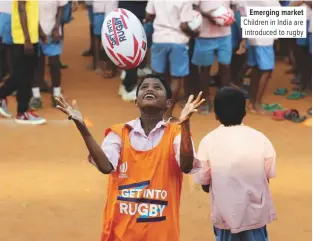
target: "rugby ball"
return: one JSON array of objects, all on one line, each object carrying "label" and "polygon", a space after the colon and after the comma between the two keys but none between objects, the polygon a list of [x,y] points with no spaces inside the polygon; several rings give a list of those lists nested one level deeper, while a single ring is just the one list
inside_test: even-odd
[{"label": "rugby ball", "polygon": [[127,10],[122,8],[118,8],[106,15],[104,22],[102,26],[102,30],[101,37],[103,46],[106,53],[115,65],[123,69],[129,69],[137,67],[143,60],[145,56],[147,48],[147,40],[145,32],[143,27],[141,23],[137,17],[131,12]]},{"label": "rugby ball", "polygon": [[223,6],[220,6],[220,7],[212,11],[211,11],[210,15],[213,19],[217,25],[222,26],[230,26],[235,22],[235,18],[233,10],[231,8]]},{"label": "rugby ball", "polygon": [[193,10],[193,20],[187,23],[190,29],[193,31],[197,29],[201,26],[202,22],[202,17],[201,13],[200,13],[197,11]]}]

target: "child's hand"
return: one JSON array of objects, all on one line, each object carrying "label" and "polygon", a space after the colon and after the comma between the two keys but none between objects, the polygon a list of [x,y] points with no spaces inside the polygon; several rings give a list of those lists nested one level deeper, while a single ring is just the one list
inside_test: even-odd
[{"label": "child's hand", "polygon": [[53,42],[58,43],[61,41],[61,36],[59,31],[60,31],[58,26],[57,26],[53,28],[52,34],[52,38]]},{"label": "child's hand", "polygon": [[77,104],[75,100],[72,101],[72,105],[68,104],[61,94],[60,98],[59,96],[55,98],[57,102],[57,108],[67,115],[68,115],[68,119],[76,121],[84,125],[84,120],[82,115],[77,106]]},{"label": "child's hand", "polygon": [[197,98],[194,101],[194,97],[193,95],[189,96],[189,98],[184,108],[183,109],[179,118],[179,124],[181,124],[186,121],[196,112],[197,112],[197,108],[205,101],[205,99],[201,99],[202,93],[203,92],[200,92]]}]

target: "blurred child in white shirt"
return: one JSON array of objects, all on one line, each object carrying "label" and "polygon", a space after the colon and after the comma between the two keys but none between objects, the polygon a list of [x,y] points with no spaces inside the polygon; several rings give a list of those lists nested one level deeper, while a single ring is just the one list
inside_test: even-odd
[{"label": "blurred child in white shirt", "polygon": [[[264,94],[269,80],[270,79],[275,66],[274,38],[248,38],[248,66],[252,68],[250,86],[249,92],[250,98],[250,110],[254,113],[265,114],[266,112],[263,107],[262,103]],[[241,6],[248,7],[279,7],[281,6],[278,0],[261,0],[259,1],[243,1]]]},{"label": "blurred child in white shirt", "polygon": [[147,14],[146,21],[151,22],[153,21],[153,26],[154,30],[152,40],[153,43],[151,49],[151,66],[154,72],[161,74],[165,74],[169,70],[171,78],[171,86],[173,93],[173,106],[166,113],[164,118],[167,119],[172,116],[172,112],[175,104],[178,100],[180,88],[184,77],[186,77],[189,73],[189,61],[188,48],[189,36],[193,34],[187,23],[193,20],[193,16],[192,1],[184,1],[180,2],[176,1],[169,1],[151,0],[147,2],[146,12]]},{"label": "blurred child in white shirt", "polygon": [[203,96],[206,100],[206,104],[201,105],[199,112],[201,114],[208,114],[210,110],[210,104],[208,82],[208,78],[210,75],[210,71],[215,59],[215,54],[219,65],[219,74],[221,86],[225,86],[229,85],[230,79],[230,66],[232,55],[232,45],[231,26],[220,26],[214,23],[214,20],[210,16],[210,12],[223,5],[230,8],[230,0],[208,1],[201,0],[196,2],[197,7],[203,16],[203,22],[201,28],[199,37],[195,41],[195,47],[192,59],[192,63],[200,67],[200,81],[201,91],[203,92]]},{"label": "blurred child in white shirt", "polygon": [[89,57],[93,55],[93,47],[94,43],[93,38],[93,12],[92,1],[84,1],[88,11],[89,26],[89,30],[90,42],[89,49],[85,50],[82,54],[83,57]]},{"label": "blurred child in white shirt", "polygon": [[270,141],[260,132],[242,124],[243,119],[246,114],[246,102],[244,94],[242,91],[233,87],[224,87],[217,92],[214,101],[214,108],[216,119],[222,124],[211,132],[206,135],[200,142],[197,156],[202,163],[202,168],[194,177],[196,182],[201,184],[204,191],[211,193],[211,217],[214,228],[214,233],[217,241],[268,241],[268,236],[266,228],[267,224],[276,219],[273,202],[269,188],[269,184],[268,179],[276,177],[276,153]]},{"label": "blurred child in white shirt", "polygon": [[40,56],[40,60],[35,73],[35,77],[32,84],[32,93],[33,97],[30,102],[30,107],[34,110],[41,108],[42,104],[41,96],[40,91],[40,86],[43,81],[44,83],[45,56],[49,57],[48,58],[50,71],[51,80],[53,89],[52,98],[52,103],[53,107],[56,107],[55,97],[60,96],[61,92],[61,68],[60,55],[62,54],[63,46],[61,26],[62,23],[63,11],[64,6],[69,2],[65,0],[52,0],[48,1],[39,1],[39,17],[40,27],[43,33],[43,34],[47,36],[47,42],[45,43],[41,41],[38,43],[41,49]]}]

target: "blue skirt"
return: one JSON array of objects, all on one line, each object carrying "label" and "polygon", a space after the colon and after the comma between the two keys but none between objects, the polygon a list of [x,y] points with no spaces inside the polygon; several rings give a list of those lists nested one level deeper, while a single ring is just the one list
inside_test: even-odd
[{"label": "blue skirt", "polygon": [[214,232],[216,240],[217,241],[268,241],[268,235],[267,230],[265,225],[264,227],[257,229],[246,231],[234,234],[231,233],[230,230],[225,230],[219,229],[214,227]]}]

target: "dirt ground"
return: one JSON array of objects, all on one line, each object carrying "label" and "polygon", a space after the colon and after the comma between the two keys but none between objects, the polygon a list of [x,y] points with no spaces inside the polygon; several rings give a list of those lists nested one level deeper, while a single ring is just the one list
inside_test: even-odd
[{"label": "dirt ground", "polygon": [[[38,113],[51,121],[45,126],[21,126],[0,118],[1,143],[0,148],[0,241],[85,241],[100,240],[102,212],[105,202],[106,184],[107,178],[86,162],[87,150],[77,130],[59,111],[51,108],[49,95],[44,95],[44,108]],[[270,241],[306,241],[311,240],[312,211],[311,206],[311,125],[295,124],[287,121],[276,122],[267,117],[248,115],[244,123],[264,132],[273,143],[277,152],[277,178],[270,183],[277,212],[278,220],[268,226]],[[87,12],[76,12],[74,21],[65,27],[66,32],[63,62],[69,64],[69,69],[63,71],[63,83],[64,95],[69,99],[76,99],[81,110],[90,123],[92,132],[99,142],[102,141],[104,129],[112,124],[126,121],[136,117],[138,113],[134,104],[121,101],[117,94],[119,79],[104,79],[86,69],[91,59],[80,57],[81,52],[88,46],[88,27]],[[209,218],[209,197],[198,189],[191,190],[189,184],[185,181],[181,204],[181,241],[213,240],[212,228]],[[266,99],[268,103],[278,102],[287,107],[292,107],[304,112],[311,106],[311,96],[299,101],[289,101],[282,97],[276,97],[271,94],[276,87],[288,87],[290,76],[284,75],[287,65],[279,63],[272,79]],[[192,120],[192,131],[197,144],[204,135],[218,125],[212,114],[208,117],[195,115]],[[15,113],[15,100],[10,98],[10,110]]]}]

